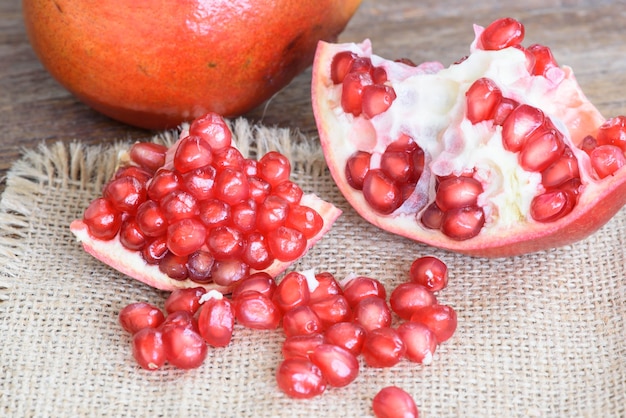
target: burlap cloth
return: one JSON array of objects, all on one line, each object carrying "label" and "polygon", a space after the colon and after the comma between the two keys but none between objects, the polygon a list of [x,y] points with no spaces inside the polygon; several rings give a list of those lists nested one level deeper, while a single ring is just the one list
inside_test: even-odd
[{"label": "burlap cloth", "polygon": [[366,223],[345,203],[325,168],[316,142],[283,129],[253,128],[239,120],[236,130],[241,143],[260,141],[262,148],[279,146],[294,162],[294,177],[305,189],[333,202],[345,211],[329,234],[293,268],[327,270],[340,278],[352,272],[370,275],[384,281],[388,289],[407,278],[409,263],[418,256],[434,253],[449,265],[450,283],[438,298],[457,309],[459,320],[456,335],[438,349],[433,364],[425,367],[404,361],[389,370],[362,367],[358,379],[346,388],[330,389],[320,398],[302,401],[290,399],[277,389],[274,377],[283,338],[281,331],[263,332],[237,328],[230,347],[211,350],[203,367],[185,372],[167,366],[156,373],[140,370],[131,358],[130,339],[117,325],[117,313],[130,302],[147,301],[161,305],[167,295],[122,275],[85,254],[68,229],[69,222],[80,215],[114,169],[117,152],[129,144],[122,143],[99,147],[66,142],[27,151],[10,171],[0,207],[0,417],[79,417],[86,416],[173,417],[201,416],[246,417],[371,417],[371,399],[382,386],[395,384],[412,393],[424,417],[626,417],[626,249],[626,211],[621,212],[594,236],[575,245],[520,257],[493,260],[467,257],[441,251],[385,233]]}]

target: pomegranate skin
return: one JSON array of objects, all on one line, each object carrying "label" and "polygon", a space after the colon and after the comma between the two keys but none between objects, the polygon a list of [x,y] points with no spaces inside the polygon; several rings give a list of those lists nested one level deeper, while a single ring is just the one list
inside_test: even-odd
[{"label": "pomegranate skin", "polygon": [[107,116],[135,126],[152,129],[171,128],[211,111],[230,117],[241,115],[265,101],[311,64],[318,39],[334,41],[360,5],[360,0],[322,0],[315,2],[301,2],[297,0],[261,0],[252,3],[246,0],[223,2],[215,0],[130,2],[120,0],[86,1],[58,0],[23,0],[22,7],[25,26],[32,46],[43,65],[58,82],[82,101]]}]

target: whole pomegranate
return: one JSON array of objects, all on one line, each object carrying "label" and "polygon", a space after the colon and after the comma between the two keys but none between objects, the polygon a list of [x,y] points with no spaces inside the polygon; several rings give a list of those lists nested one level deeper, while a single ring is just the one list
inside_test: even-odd
[{"label": "whole pomegranate", "polygon": [[391,61],[374,55],[369,39],[360,44],[338,44],[320,43],[313,68],[312,97],[314,112],[325,157],[333,177],[345,197],[360,215],[377,227],[435,246],[477,256],[511,256],[561,246],[584,238],[602,226],[626,203],[626,117],[617,117],[606,120],[584,95],[576,81],[571,68],[558,65],[549,48],[539,44],[523,46],[524,26],[513,18],[502,18],[485,27],[475,26],[475,37],[469,54],[447,68],[435,61],[416,65],[406,60]]},{"label": "whole pomegranate", "polygon": [[298,74],[311,64],[317,41],[321,39],[331,41],[341,32],[360,4],[360,0],[325,0],[306,2],[295,0],[221,1],[215,0],[130,2],[121,0],[85,1],[57,0],[23,0],[23,14],[28,35],[34,50],[45,67],[62,85],[84,102],[110,117],[140,127],[157,129],[173,127],[211,111],[230,117],[239,115],[257,106],[290,82]]}]

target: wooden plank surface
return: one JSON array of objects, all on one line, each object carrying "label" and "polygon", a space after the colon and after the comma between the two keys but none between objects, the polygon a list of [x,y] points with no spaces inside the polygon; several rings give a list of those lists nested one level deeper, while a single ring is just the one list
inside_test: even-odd
[{"label": "wooden plank surface", "polygon": [[[389,58],[408,57],[415,61],[437,60],[447,65],[466,54],[473,36],[472,23],[486,25],[498,17],[511,16],[521,20],[526,26],[526,44],[537,42],[551,47],[559,63],[570,65],[587,95],[606,117],[626,113],[626,9],[623,1],[592,0],[489,0],[460,2],[456,0],[395,1],[365,0],[340,38],[341,41],[360,41],[366,37],[372,40],[376,54]],[[69,141],[77,139],[91,144],[118,139],[138,139],[150,137],[151,133],[116,122],[98,114],[77,100],[52,79],[40,64],[30,47],[22,22],[21,7],[19,0],[3,0],[0,9],[0,179],[4,177],[11,164],[19,157],[22,149],[35,147],[42,142]],[[311,109],[309,90],[311,70],[307,70],[269,101],[245,116],[268,125],[290,126],[315,136],[315,124]]]}]

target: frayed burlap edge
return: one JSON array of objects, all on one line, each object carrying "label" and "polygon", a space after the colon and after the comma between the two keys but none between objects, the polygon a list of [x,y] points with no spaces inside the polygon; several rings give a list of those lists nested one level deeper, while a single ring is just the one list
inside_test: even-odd
[{"label": "frayed burlap edge", "polygon": [[[46,184],[53,184],[66,187],[69,183],[83,190],[89,189],[98,190],[109,180],[118,166],[119,156],[129,148],[132,142],[121,140],[99,145],[86,145],[75,139],[70,142],[59,141],[51,144],[40,144],[36,149],[25,149],[21,158],[13,164],[7,175],[5,191],[0,200],[0,265],[4,265],[4,274],[0,276],[0,302],[7,300],[10,288],[10,279],[15,276],[17,261],[24,252],[24,245],[29,217],[34,216],[30,211],[29,207],[23,204],[37,198]],[[269,127],[251,123],[244,118],[227,121],[233,133],[233,140],[244,157],[255,158],[270,151],[279,151],[297,164],[296,168],[300,171],[314,176],[319,175],[327,168],[318,142],[293,129],[274,127]],[[187,129],[187,125],[182,125],[179,130],[163,131],[150,139],[154,142],[170,146],[176,141],[181,130]]]}]

